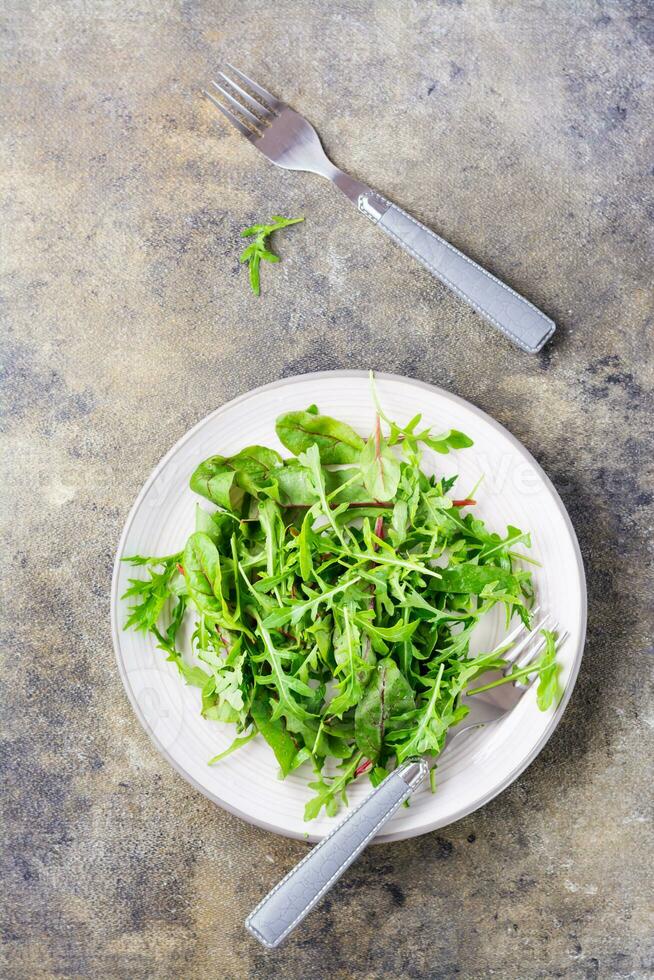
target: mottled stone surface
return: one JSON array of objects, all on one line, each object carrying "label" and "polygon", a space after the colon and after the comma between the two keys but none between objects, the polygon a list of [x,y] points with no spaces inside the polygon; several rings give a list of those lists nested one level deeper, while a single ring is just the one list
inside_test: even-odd
[{"label": "mottled stone surface", "polygon": [[[648,672],[651,662],[647,529],[651,514],[651,227],[654,20],[648,0],[501,3],[497,0],[278,2],[131,0],[4,1],[3,36],[2,292],[4,303],[3,523],[5,850],[3,977],[12,978],[445,978],[638,978],[652,975],[646,860],[649,849]],[[529,771],[491,805],[435,835],[370,850],[283,950],[266,954],[243,931],[243,918],[256,901],[303,853],[303,846],[250,827],[204,800],[160,759],[132,714],[114,665],[107,600],[113,553],[130,504],[151,468],[192,423],[236,394],[281,376],[342,366],[391,370],[436,383],[470,399],[508,426],[542,462],[569,506],[586,562],[590,596],[588,644],[577,691],[558,731]],[[368,180],[527,294],[561,324],[555,341],[537,358],[517,352],[368,224],[322,180],[274,169],[214,117],[197,92],[226,56],[247,68],[315,122],[339,165]],[[263,297],[252,297],[237,261],[239,228],[278,211],[308,219],[277,242],[284,263],[265,272]]]}]

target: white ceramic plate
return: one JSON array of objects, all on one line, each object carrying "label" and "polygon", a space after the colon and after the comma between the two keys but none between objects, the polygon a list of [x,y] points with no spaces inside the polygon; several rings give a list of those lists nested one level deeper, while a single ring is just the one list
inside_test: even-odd
[{"label": "white ceramic plate", "polygon": [[[119,560],[133,554],[169,554],[182,548],[194,525],[195,496],[188,488],[189,475],[202,459],[216,453],[228,455],[256,442],[285,451],[276,439],[274,421],[279,414],[316,402],[323,413],[342,418],[363,434],[370,432],[374,418],[367,374],[355,371],[314,373],[286,379],[257,389],[217,409],[188,432],[163,459],[146,482],[129,515],[118,548],[112,586],[112,629],[119,670],[136,714],[162,755],[192,784],[219,805],[257,825],[286,836],[318,841],[332,828],[335,818],[321,817],[307,824],[302,819],[309,777],[299,772],[281,782],[273,754],[263,740],[255,739],[212,768],[206,761],[229,745],[233,735],[232,727],[201,719],[199,690],[186,686],[149,637],[123,629],[127,611],[120,598],[135,570]],[[403,423],[419,411],[436,432],[457,427],[474,439],[474,447],[444,456],[427,456],[428,464],[444,475],[460,474],[455,493],[464,498],[483,473],[476,511],[493,530],[504,533],[508,522],[532,533],[532,554],[542,565],[532,569],[540,608],[551,612],[569,636],[560,653],[565,694],[555,711],[539,712],[532,690],[509,716],[489,729],[472,732],[455,741],[439,758],[436,794],[423,789],[393,817],[378,840],[403,839],[442,827],[477,809],[509,785],[537,755],[557,725],[574,686],[584,646],[586,615],[585,579],[577,539],[560,498],[539,465],[514,437],[482,411],[441,389],[394,375],[376,376],[382,405],[389,416]],[[478,629],[477,648],[491,649],[505,635],[499,617]],[[365,779],[348,788],[350,804],[358,802],[371,788]]]}]

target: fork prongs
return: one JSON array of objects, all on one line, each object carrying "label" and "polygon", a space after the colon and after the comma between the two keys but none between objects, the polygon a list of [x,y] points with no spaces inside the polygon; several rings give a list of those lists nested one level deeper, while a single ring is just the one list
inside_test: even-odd
[{"label": "fork prongs", "polygon": [[221,99],[206,90],[203,93],[226,118],[248,139],[252,142],[261,137],[265,129],[276,117],[277,112],[284,106],[276,98],[228,62],[229,69],[260,98],[255,99],[244,88],[223,71],[219,72],[220,77],[228,84],[229,90],[214,80],[210,84],[220,93]]},{"label": "fork prongs", "polygon": [[[505,648],[508,644],[512,644],[521,634],[525,633],[524,637],[517,645],[517,647],[512,647],[504,658],[507,662],[513,660],[515,656],[516,650],[519,651],[530,639],[534,631],[527,631],[524,623],[520,621],[510,634],[502,640],[496,649],[497,652]],[[536,606],[532,611],[532,615],[536,615],[540,610],[540,606]]]},{"label": "fork prongs", "polygon": [[[546,640],[541,633],[544,623],[548,622],[548,628],[555,632],[559,629],[556,620],[551,620],[550,614],[546,614],[534,628],[528,631],[508,656],[504,655],[506,644],[510,643],[526,629],[522,621],[493,653],[502,657],[507,666],[501,672],[500,678],[489,683],[465,692],[468,696],[479,694],[503,684],[510,684],[514,669],[521,672],[521,676],[513,681],[512,687],[520,689],[521,695],[535,685],[539,675],[533,676],[535,663],[538,656],[545,646]],[[556,636],[557,651],[568,638],[568,632],[564,631]],[[536,614],[540,607],[532,609],[532,615]]]},{"label": "fork prongs", "polygon": [[[557,622],[552,622],[550,613],[545,613],[530,630],[526,631],[522,622],[506,637],[497,651],[501,650],[509,644],[516,643],[502,655],[507,665],[504,672],[507,676],[513,668],[522,669],[534,661],[545,645],[545,640],[541,633],[542,629],[557,629]],[[536,617],[540,611],[540,606],[536,606],[531,612],[532,616]],[[567,637],[567,633],[558,637],[558,644],[562,643]]]},{"label": "fork prongs", "polygon": [[[240,80],[262,99],[265,105],[270,109],[278,112],[284,105],[270,93],[260,86],[234,66],[227,61],[227,66],[235,73]],[[233,82],[223,73],[221,73],[232,86]]]},{"label": "fork prongs", "polygon": [[250,125],[258,131],[263,128],[262,121],[238,100],[225,88],[217,83],[213,79],[211,83],[227,102],[243,116],[245,117]]},{"label": "fork prongs", "polygon": [[[523,670],[527,669],[534,664],[546,645],[546,639],[535,630],[528,635],[530,640],[537,640],[534,646],[530,646],[528,650],[521,656],[508,665],[505,675],[509,676],[512,668]],[[515,684],[520,687],[531,687],[538,680],[538,676],[526,675],[517,680]],[[556,636],[556,647],[558,651],[568,637],[568,631],[563,631]],[[555,632],[557,631],[557,623],[553,621],[548,628]],[[539,631],[543,624],[539,624]],[[550,618],[547,615],[544,621]]]},{"label": "fork prongs", "polygon": [[[547,613],[513,646],[504,657],[509,665],[514,664],[519,666],[525,658],[525,650],[539,634],[540,629],[546,628],[550,617],[549,613]],[[538,614],[540,607],[537,607],[531,612],[534,617]],[[516,634],[515,630],[508,639],[509,642]]]},{"label": "fork prongs", "polygon": [[235,115],[228,109],[214,96],[209,92],[203,89],[203,95],[210,100],[213,104],[238,130],[245,137],[252,142],[257,138],[260,134],[250,129]]},{"label": "fork prongs", "polygon": [[[232,89],[238,93],[241,99],[245,103],[266,119],[272,119],[274,116],[273,112],[266,106],[254,99],[249,93],[222,71],[218,73],[229,85]],[[224,91],[215,81],[211,83],[224,92]]]}]

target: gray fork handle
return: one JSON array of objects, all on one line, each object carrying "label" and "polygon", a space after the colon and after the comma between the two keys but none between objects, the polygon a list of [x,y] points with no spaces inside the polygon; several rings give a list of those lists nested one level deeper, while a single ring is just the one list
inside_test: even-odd
[{"label": "gray fork handle", "polygon": [[374,191],[358,196],[358,209],[457,295],[471,306],[491,324],[525,352],[537,353],[550,338],[556,329],[555,323],[526,299],[405,212]]},{"label": "gray fork handle", "polygon": [[423,759],[407,761],[395,770],[357,807],[299,862],[257,906],[246,920],[245,926],[255,938],[270,950],[277,947],[305,917],[351,864],[381,828],[429,773],[429,767]]}]

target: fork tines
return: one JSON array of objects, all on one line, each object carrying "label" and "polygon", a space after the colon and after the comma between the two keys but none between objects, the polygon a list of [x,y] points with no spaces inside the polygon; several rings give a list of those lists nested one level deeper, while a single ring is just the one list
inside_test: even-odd
[{"label": "fork tines", "polygon": [[[220,94],[226,105],[212,93],[205,90],[203,93],[230,122],[250,141],[254,141],[262,136],[265,129],[276,117],[283,104],[270,93],[228,62],[229,71],[238,78],[239,83],[222,71],[217,74],[228,84],[229,90],[214,80],[210,83]],[[239,82],[243,83],[251,92],[246,91]]]},{"label": "fork tines", "polygon": [[[545,628],[556,632],[558,627],[556,622],[548,612],[540,620],[523,638],[512,647],[504,657],[507,663],[505,675],[510,675],[512,669],[525,669],[535,662],[545,647],[546,641],[541,632]],[[568,632],[564,631],[557,636],[557,647],[561,646],[568,637]],[[527,678],[517,682],[522,686],[530,686],[535,678]],[[539,610],[538,606],[532,611],[532,615],[536,615]],[[506,639],[510,642],[519,630]]]}]

